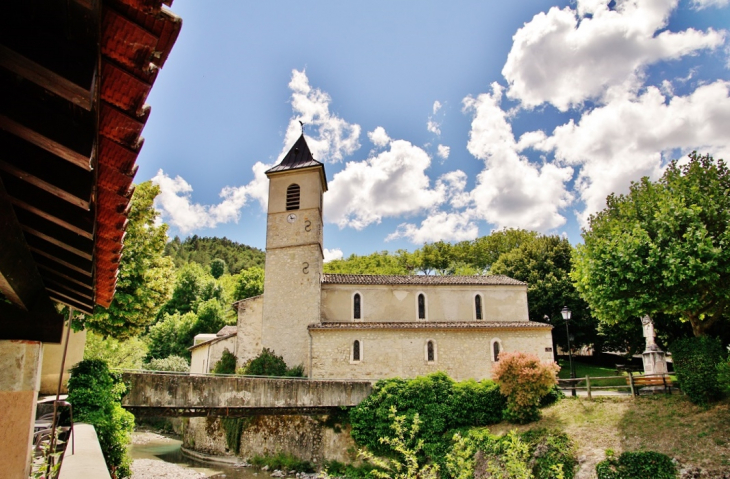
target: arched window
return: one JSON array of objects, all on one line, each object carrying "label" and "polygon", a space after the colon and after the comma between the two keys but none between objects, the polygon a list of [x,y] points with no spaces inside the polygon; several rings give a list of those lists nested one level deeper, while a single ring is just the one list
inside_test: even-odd
[{"label": "arched window", "polygon": [[427,361],[430,362],[434,362],[435,360],[435,349],[434,342],[429,340],[427,343]]},{"label": "arched window", "polygon": [[353,318],[356,319],[361,319],[361,297],[359,293],[355,293],[353,297]]},{"label": "arched window", "polygon": [[503,350],[501,343],[501,340],[497,339],[493,339],[491,344],[492,346],[492,358],[494,362],[500,361],[499,360],[499,355]]},{"label": "arched window", "polygon": [[360,361],[361,359],[361,348],[360,341],[356,339],[353,343],[352,357],[352,361]]},{"label": "arched window", "polygon": [[477,320],[481,320],[483,319],[482,310],[482,299],[481,295],[477,294],[474,298],[475,312],[475,319]]},{"label": "arched window", "polygon": [[286,206],[286,210],[295,210],[299,209],[300,201],[300,188],[298,184],[291,184],[287,189]]},{"label": "arched window", "polygon": [[422,292],[418,296],[417,302],[418,312],[418,319],[426,319],[426,303],[425,296]]}]

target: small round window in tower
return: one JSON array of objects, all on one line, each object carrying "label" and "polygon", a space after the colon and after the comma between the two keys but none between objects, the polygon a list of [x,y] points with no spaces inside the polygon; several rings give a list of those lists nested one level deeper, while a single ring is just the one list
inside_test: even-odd
[{"label": "small round window in tower", "polygon": [[287,188],[286,205],[286,210],[295,210],[299,209],[300,201],[300,188],[298,184],[292,184]]}]

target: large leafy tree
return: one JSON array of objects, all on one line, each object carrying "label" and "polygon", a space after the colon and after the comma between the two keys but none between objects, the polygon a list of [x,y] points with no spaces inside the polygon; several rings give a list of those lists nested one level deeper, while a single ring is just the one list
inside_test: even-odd
[{"label": "large leafy tree", "polygon": [[253,267],[242,271],[236,278],[235,289],[233,294],[234,300],[241,300],[260,295],[263,293],[264,287],[264,279],[265,269],[258,267]]},{"label": "large leafy tree", "polygon": [[627,321],[637,321],[640,316],[662,313],[690,323],[695,336],[702,336],[726,314],[730,297],[730,175],[724,161],[692,153],[687,163],[672,162],[657,183],[646,178],[632,184],[628,194],[608,196],[606,209],[589,218],[589,228],[583,232],[584,244],[576,249],[573,277],[577,288],[590,305],[598,319],[609,325]]},{"label": "large leafy tree", "polygon": [[172,260],[163,254],[167,238],[167,224],[156,225],[159,214],[153,207],[153,201],[160,191],[159,187],[148,181],[137,185],[133,197],[120,265],[115,297],[108,309],[97,306],[93,314],[73,323],[76,328],[86,328],[103,336],[109,336],[123,340],[142,333],[155,318],[160,308],[170,297],[172,290],[171,278],[174,272]]},{"label": "large leafy tree", "polygon": [[570,275],[572,267],[571,259],[573,248],[567,239],[556,236],[537,236],[500,256],[492,266],[490,272],[494,274],[502,274],[528,283],[528,299],[529,317],[531,321],[549,322],[555,325],[555,341],[563,347],[567,347],[567,338],[560,310],[565,306],[571,309],[572,317],[570,330],[575,340],[574,345],[593,345],[600,350],[601,338],[597,336],[597,325],[586,303],[580,296],[572,282]]}]

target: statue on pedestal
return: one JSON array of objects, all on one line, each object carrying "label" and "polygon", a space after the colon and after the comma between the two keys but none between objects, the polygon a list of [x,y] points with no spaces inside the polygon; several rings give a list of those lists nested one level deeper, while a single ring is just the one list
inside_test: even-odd
[{"label": "statue on pedestal", "polygon": [[643,355],[644,374],[662,374],[668,372],[666,363],[665,354],[658,346],[655,341],[655,335],[653,322],[649,315],[645,315],[641,320],[643,328],[643,334],[646,339],[646,346]]}]

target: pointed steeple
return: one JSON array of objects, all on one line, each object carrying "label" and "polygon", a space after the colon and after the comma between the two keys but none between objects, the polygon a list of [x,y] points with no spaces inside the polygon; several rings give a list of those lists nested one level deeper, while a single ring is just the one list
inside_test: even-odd
[{"label": "pointed steeple", "polygon": [[305,139],[304,134],[302,134],[279,164],[266,171],[266,174],[290,170],[320,166],[325,167],[322,163],[314,159],[308,146]]}]

